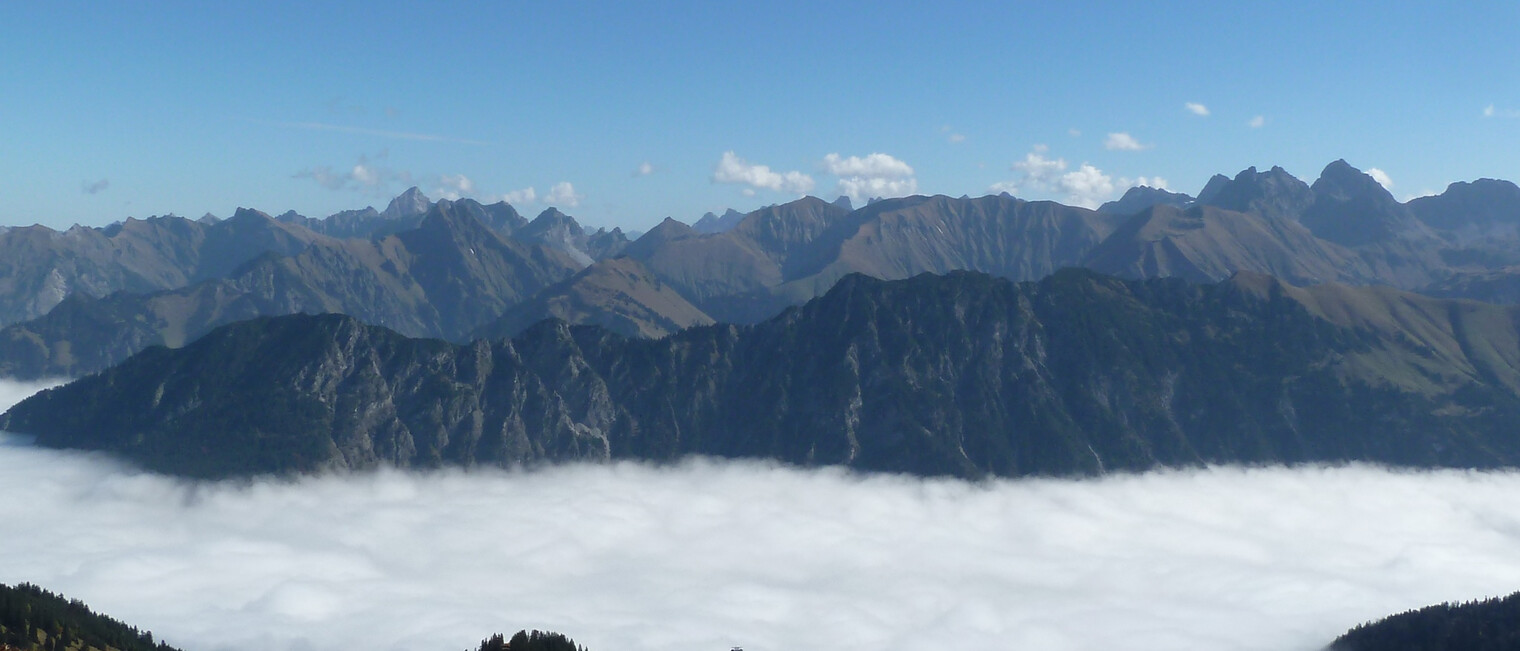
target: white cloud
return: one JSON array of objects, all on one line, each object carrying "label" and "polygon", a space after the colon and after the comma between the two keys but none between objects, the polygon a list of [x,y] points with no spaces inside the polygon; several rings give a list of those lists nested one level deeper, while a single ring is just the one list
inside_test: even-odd
[{"label": "white cloud", "polygon": [[823,167],[828,173],[838,176],[859,176],[889,178],[902,178],[914,176],[914,170],[906,163],[887,154],[873,153],[863,157],[852,156],[845,158],[836,153],[830,153],[823,159]]},{"label": "white cloud", "polygon": [[1391,191],[1394,186],[1392,179],[1382,170],[1378,168],[1369,168],[1365,172],[1386,189]]},{"label": "white cloud", "polygon": [[1219,468],[1090,479],[968,482],[781,468],[759,463],[691,462],[664,469],[632,464],[584,465],[514,473],[492,471],[380,472],[276,482],[185,483],[124,468],[97,455],[39,450],[9,439],[0,451],[0,518],[26,524],[27,536],[0,536],[0,583],[35,582],[187,649],[464,649],[492,633],[534,628],[562,631],[590,649],[908,649],[950,639],[971,649],[1273,650],[1318,648],[1359,622],[1430,604],[1507,594],[1520,585],[1519,474],[1502,472],[1404,472],[1365,467],[1278,469]]},{"label": "white cloud", "polygon": [[897,179],[889,179],[877,177],[851,177],[839,179],[836,188],[837,194],[850,197],[855,204],[873,198],[888,198],[908,196],[917,193],[917,183],[915,178]]},{"label": "white cloud", "polygon": [[1106,199],[1115,194],[1115,186],[1112,178],[1088,163],[1084,163],[1076,170],[1062,175],[1059,184],[1062,191],[1066,193],[1068,201],[1074,205],[1090,208],[1096,208]]},{"label": "white cloud", "polygon": [[1129,134],[1124,132],[1108,133],[1104,145],[1107,150],[1136,151],[1143,150],[1151,147],[1148,145],[1144,145]]},{"label": "white cloud", "polygon": [[[1056,194],[1063,203],[1088,208],[1096,208],[1115,194],[1116,186],[1113,178],[1089,163],[1082,163],[1076,170],[1068,171],[1068,163],[1062,158],[1048,158],[1048,146],[1037,144],[1025,158],[1012,164],[1012,169],[1020,174],[1020,178],[1010,181],[995,183],[988,189],[993,192],[1006,192],[1017,195],[1020,190],[1037,193],[1043,192]],[[1144,179],[1165,183],[1164,179],[1140,177]]]},{"label": "white cloud", "polygon": [[563,181],[554,185],[542,198],[543,204],[566,208],[573,208],[578,206],[582,200],[582,196],[576,193],[571,183]]},{"label": "white cloud", "polygon": [[1068,130],[1068,134],[1073,137],[1080,137],[1083,133],[1078,129],[1072,128]]},{"label": "white cloud", "polygon": [[1168,189],[1168,184],[1167,180],[1161,177],[1149,177],[1141,176],[1132,179],[1128,178],[1119,178],[1119,184],[1124,188],[1137,187],[1142,186],[1164,190]]},{"label": "white cloud", "polygon": [[850,197],[855,203],[872,198],[899,197],[913,194],[918,190],[913,168],[904,161],[883,153],[873,153],[863,157],[854,156],[842,157],[836,153],[827,154],[820,165],[827,173],[840,177],[836,186],[837,194]]},{"label": "white cloud", "polygon": [[1266,118],[1262,115],[1256,115],[1247,122],[1248,127],[1255,129],[1263,127],[1266,123]]},{"label": "white cloud", "polygon": [[453,175],[445,174],[439,177],[435,194],[445,199],[452,200],[457,200],[463,197],[473,196],[475,187],[472,180],[462,174]]},{"label": "white cloud", "polygon": [[537,194],[534,187],[530,186],[522,189],[511,191],[501,195],[500,199],[514,206],[532,204],[537,201]]},{"label": "white cloud", "polygon": [[645,161],[639,164],[633,171],[633,176],[638,177],[648,176],[654,173],[655,169],[651,162]]},{"label": "white cloud", "polygon": [[712,182],[744,184],[752,188],[786,192],[802,195],[810,192],[815,186],[814,180],[809,176],[798,171],[790,171],[783,173],[774,172],[768,166],[752,164],[739,157],[732,151],[726,151],[715,167],[712,177]]},{"label": "white cloud", "polygon": [[964,142],[966,138],[963,134],[957,133],[950,133],[947,137],[947,141],[952,144],[956,144]]},{"label": "white cloud", "polygon": [[1199,116],[1210,116],[1210,111],[1206,106],[1200,103],[1188,102],[1184,106],[1187,111]]},{"label": "white cloud", "polygon": [[81,182],[81,188],[83,193],[89,195],[97,194],[103,191],[109,187],[109,180],[104,178],[91,182]]}]

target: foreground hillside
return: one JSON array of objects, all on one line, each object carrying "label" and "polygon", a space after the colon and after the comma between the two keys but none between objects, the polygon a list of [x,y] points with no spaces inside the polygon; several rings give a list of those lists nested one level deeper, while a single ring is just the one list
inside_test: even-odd
[{"label": "foreground hillside", "polygon": [[1216,285],[1191,285],[1178,280],[1128,281],[1069,269],[1038,283],[1015,283],[969,272],[888,282],[850,275],[826,295],[756,326],[701,326],[658,341],[628,339],[600,330],[547,322],[512,340],[456,345],[436,340],[416,340],[339,315],[266,318],[227,326],[180,350],[152,348],[113,369],[34,396],[0,417],[0,429],[37,435],[41,445],[109,450],[161,472],[203,477],[394,466],[497,465],[622,458],[672,460],[691,454],[775,459],[790,463],[962,477],[1085,474],[1209,463],[1281,463],[1358,460],[1414,466],[1513,466],[1520,457],[1520,339],[1516,308],[1430,298],[1379,288],[1293,287],[1264,276],[1242,274]]},{"label": "foreground hillside", "polygon": [[1382,620],[1357,627],[1339,638],[1330,646],[1331,651],[1500,651],[1520,648],[1520,592],[1505,597],[1459,604],[1440,604],[1388,617]]},{"label": "foreground hillside", "polygon": [[70,600],[33,585],[23,584],[12,587],[0,583],[0,648],[28,651],[178,651],[162,642],[155,643],[151,632],[142,631],[94,611],[78,600]]},{"label": "foreground hillside", "polygon": [[[179,651],[161,641],[156,643],[152,634],[93,611],[81,601],[68,599],[33,585],[23,584],[12,587],[0,583],[0,649],[7,651]],[[499,633],[480,642],[478,651],[586,651],[583,647],[560,633],[523,630],[508,638]]]}]

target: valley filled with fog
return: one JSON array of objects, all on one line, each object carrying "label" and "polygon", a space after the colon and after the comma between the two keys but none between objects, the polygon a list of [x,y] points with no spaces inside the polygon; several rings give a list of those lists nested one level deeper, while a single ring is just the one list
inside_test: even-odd
[{"label": "valley filled with fog", "polygon": [[[0,583],[31,582],[77,599],[185,649],[464,649],[492,633],[534,628],[562,631],[590,649],[908,649],[933,644],[979,649],[1315,649],[1360,622],[1431,603],[1507,594],[1520,588],[1520,473],[1406,472],[1365,466],[1172,471],[1084,480],[958,481],[787,468],[763,463],[697,461],[666,468],[638,464],[576,465],[529,472],[484,471],[389,472],[258,482],[193,483],[140,472],[96,454],[35,449],[23,438],[6,434],[0,447],[0,514],[12,534],[0,538]],[[0,407],[7,407],[37,387],[0,384]]]}]

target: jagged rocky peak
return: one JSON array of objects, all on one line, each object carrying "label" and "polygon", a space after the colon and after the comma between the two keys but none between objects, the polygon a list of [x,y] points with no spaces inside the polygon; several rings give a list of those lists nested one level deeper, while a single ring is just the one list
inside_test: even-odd
[{"label": "jagged rocky peak", "polygon": [[1400,203],[1373,177],[1350,165],[1343,159],[1328,164],[1311,188],[1314,201],[1300,219],[1316,236],[1342,245],[1354,247],[1400,239],[1429,237],[1427,230],[1421,225],[1409,208]]},{"label": "jagged rocky peak", "polygon": [[728,231],[738,224],[744,218],[745,214],[733,209],[729,208],[720,216],[712,212],[705,213],[692,227],[695,231],[706,234],[717,233]]},{"label": "jagged rocky peak", "polygon": [[845,195],[842,195],[833,202],[833,205],[848,212],[853,210],[853,205],[849,196]]},{"label": "jagged rocky peak", "polygon": [[585,232],[574,218],[551,206],[543,211],[529,223],[528,228],[543,231],[548,231],[562,229],[577,236],[581,235]]},{"label": "jagged rocky peak", "polygon": [[1328,197],[1340,200],[1348,200],[1355,197],[1364,196],[1381,198],[1383,195],[1392,200],[1392,195],[1372,176],[1352,166],[1343,159],[1339,159],[1327,165],[1311,187],[1311,191],[1318,197]]},{"label": "jagged rocky peak", "polygon": [[1255,214],[1270,219],[1297,220],[1313,202],[1314,196],[1308,185],[1276,165],[1266,172],[1258,172],[1256,167],[1252,166],[1241,172],[1232,180],[1222,183],[1212,179],[1204,191],[1200,192],[1199,203],[1235,211]]},{"label": "jagged rocky peak", "polygon": [[255,209],[240,207],[237,208],[232,217],[227,220],[229,222],[239,222],[252,220],[263,221],[272,221],[275,219],[266,213]]},{"label": "jagged rocky peak", "polygon": [[431,202],[427,196],[421,192],[418,187],[413,186],[393,199],[380,215],[387,219],[403,219],[420,215],[428,212]]},{"label": "jagged rocky peak", "polygon": [[1132,215],[1157,205],[1165,205],[1181,207],[1187,205],[1193,201],[1192,197],[1184,193],[1171,192],[1162,188],[1156,188],[1144,185],[1132,187],[1118,200],[1105,203],[1098,208],[1098,212],[1120,215]]},{"label": "jagged rocky peak", "polygon": [[1224,187],[1230,183],[1230,178],[1222,174],[1214,174],[1199,193],[1196,199],[1199,204],[1214,205],[1212,201]]}]

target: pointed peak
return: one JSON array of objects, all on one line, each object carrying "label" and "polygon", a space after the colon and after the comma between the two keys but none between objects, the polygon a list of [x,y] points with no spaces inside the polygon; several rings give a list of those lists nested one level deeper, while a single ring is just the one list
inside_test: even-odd
[{"label": "pointed peak", "polygon": [[432,201],[422,193],[418,187],[413,186],[393,199],[381,215],[388,219],[402,219],[427,213]]},{"label": "pointed peak", "polygon": [[542,221],[547,222],[562,222],[567,221],[574,222],[575,220],[555,207],[549,207],[541,212],[533,221],[535,223]]},{"label": "pointed peak", "polygon": [[249,220],[272,220],[273,218],[268,214],[258,210],[249,208],[239,207],[235,211],[233,216],[228,221],[238,220],[236,221]]}]

